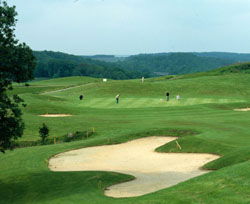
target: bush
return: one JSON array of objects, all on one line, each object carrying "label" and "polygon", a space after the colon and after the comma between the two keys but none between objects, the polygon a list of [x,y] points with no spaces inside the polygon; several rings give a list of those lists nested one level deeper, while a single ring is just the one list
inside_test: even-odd
[{"label": "bush", "polygon": [[[64,143],[64,142],[68,142],[80,140],[87,139],[91,136],[95,134],[94,131],[75,131],[77,132],[67,134],[62,136],[56,137],[51,138],[45,137],[45,139],[41,141],[42,140],[32,141],[17,141],[13,142],[12,147],[13,148],[22,148],[41,145],[42,142],[43,146],[44,144],[48,145]],[[44,127],[41,127],[39,131],[40,134],[40,130]],[[45,124],[44,125],[48,128]],[[41,133],[40,136],[41,138]]]},{"label": "bush", "polygon": [[87,132],[89,131],[83,132],[76,131],[75,133],[70,133],[64,136],[63,138],[63,142],[70,142],[72,141],[79,140],[87,138],[93,134],[93,132]]},{"label": "bush", "polygon": [[42,144],[45,144],[47,139],[49,135],[49,129],[45,123],[43,123],[42,127],[39,128],[39,136],[40,134]]}]

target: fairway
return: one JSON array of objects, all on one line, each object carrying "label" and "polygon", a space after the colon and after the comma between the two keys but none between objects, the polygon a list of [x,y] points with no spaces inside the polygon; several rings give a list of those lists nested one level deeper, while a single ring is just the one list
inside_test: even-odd
[{"label": "fairway", "polygon": [[[182,79],[170,80],[159,78],[146,79],[143,84],[138,80],[109,81],[105,83],[100,79],[86,77],[73,77],[31,82],[29,88],[20,84],[15,84],[9,95],[18,94],[27,102],[27,107],[22,109],[26,127],[23,137],[18,140],[25,144],[39,143],[39,128],[44,123],[50,128],[49,137],[53,143],[49,145],[40,145],[8,151],[0,157],[0,190],[1,198],[0,203],[53,203],[81,203],[85,204],[114,203],[128,204],[133,203],[212,203],[249,203],[250,187],[250,132],[249,128],[250,120],[250,111],[235,111],[235,109],[245,109],[250,107],[250,74],[233,74],[210,76],[204,74],[200,76],[186,76]],[[56,155],[71,154],[71,150],[78,149],[98,148],[120,144],[118,150],[125,151],[122,157],[140,165],[132,156],[144,149],[142,144],[137,147],[138,151],[133,154],[131,149],[121,148],[126,144],[131,144],[141,138],[149,139],[153,136],[165,136],[176,138],[179,145],[174,141],[164,141],[151,148],[151,154],[156,147],[154,154],[164,156],[182,153],[193,153],[190,155],[220,155],[218,159],[205,160],[197,164],[197,174],[178,172],[178,168],[188,170],[195,159],[184,157],[174,171],[168,174],[164,174],[164,178],[170,182],[161,182],[165,180],[157,176],[147,175],[146,181],[156,179],[154,187],[144,191],[136,184],[141,178],[133,180],[137,176],[136,169],[121,170],[114,168],[115,162],[111,159],[117,155],[117,151],[109,155],[101,153],[106,164],[111,164],[103,168],[82,167],[75,171],[72,163],[64,163],[70,171],[58,171],[49,169],[49,160]],[[91,136],[69,142],[59,142],[55,138],[64,137],[77,132],[93,132]],[[145,169],[151,167],[157,172],[157,168],[169,171],[167,161],[158,164],[156,168],[151,162]],[[139,190],[129,190],[124,194],[137,197],[119,198],[112,197],[124,197],[119,194],[121,188],[125,191],[135,184],[134,188]],[[150,154],[142,151],[141,164],[138,168],[143,166]],[[165,93],[170,92],[170,100],[166,102]],[[120,93],[120,100],[118,105],[114,97]],[[91,156],[80,158],[84,160],[91,162]],[[128,163],[124,162],[121,166],[128,168]],[[177,94],[181,96],[180,100],[176,99]],[[83,100],[79,100],[80,95],[84,96]],[[41,117],[41,115],[50,116],[52,117]],[[171,161],[178,162],[177,158]]]}]

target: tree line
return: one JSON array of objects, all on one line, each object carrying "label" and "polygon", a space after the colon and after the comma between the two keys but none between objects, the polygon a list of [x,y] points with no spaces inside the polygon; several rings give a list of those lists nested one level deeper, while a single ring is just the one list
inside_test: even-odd
[{"label": "tree line", "polygon": [[45,51],[34,51],[33,53],[37,60],[37,65],[35,71],[35,77],[44,77],[51,78],[73,76],[87,76],[99,78],[124,79],[130,79],[139,78],[143,76],[148,77],[151,75],[147,72],[140,71],[134,70],[127,70],[122,68],[115,63],[107,62],[98,60],[94,60],[83,56],[79,56],[71,55],[59,52]]},{"label": "tree line", "polygon": [[34,54],[37,60],[37,65],[35,71],[35,77],[45,77],[50,78],[72,76],[88,76],[101,78],[122,79],[130,79],[143,77],[152,77],[160,75],[173,75],[200,72],[206,71],[232,64],[237,62],[250,60],[250,55],[245,54],[227,53],[168,53],[146,54],[133,55],[128,57],[119,57],[106,55],[88,56],[76,56],[60,52],[46,51],[33,51]]},{"label": "tree line", "polygon": [[202,56],[198,56],[193,53],[160,53],[156,54],[146,54],[134,55],[129,57],[122,61],[120,61],[116,64],[121,68],[133,71],[136,70],[138,71],[149,72],[153,75],[159,73],[163,73],[159,75],[173,75],[190,73],[206,71],[224,66],[234,63],[234,60],[230,59]]}]

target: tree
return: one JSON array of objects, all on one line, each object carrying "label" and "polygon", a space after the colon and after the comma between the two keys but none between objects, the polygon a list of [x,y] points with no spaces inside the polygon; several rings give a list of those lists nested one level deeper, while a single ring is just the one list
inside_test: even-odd
[{"label": "tree", "polygon": [[46,144],[45,143],[49,135],[49,130],[48,126],[44,123],[43,123],[42,127],[39,128],[39,134],[41,138],[42,144]]},{"label": "tree", "polygon": [[19,43],[15,36],[14,32],[17,19],[16,18],[17,14],[14,6],[8,6],[7,1],[0,1],[0,122],[0,151],[3,152],[7,149],[11,149],[13,141],[22,136],[24,128],[24,123],[21,117],[22,113],[19,104],[23,102],[21,98],[16,95],[10,98],[7,94],[7,91],[12,89],[12,82],[18,82],[18,83],[27,81],[33,79],[33,71],[35,67],[35,58],[32,53],[32,50],[24,43]]}]

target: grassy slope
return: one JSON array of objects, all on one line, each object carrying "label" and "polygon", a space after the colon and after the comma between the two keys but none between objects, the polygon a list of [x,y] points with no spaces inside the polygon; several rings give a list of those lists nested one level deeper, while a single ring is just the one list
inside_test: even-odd
[{"label": "grassy slope", "polygon": [[[84,130],[94,127],[97,132],[94,136],[82,141],[55,145],[19,149],[0,156],[0,191],[1,198],[0,203],[184,203],[250,203],[250,164],[249,160],[250,134],[249,126],[250,120],[250,112],[234,112],[232,108],[250,106],[250,74],[234,74],[232,75],[202,76],[175,80],[148,80],[142,85],[139,80],[121,81],[111,81],[107,83],[98,82],[94,79],[86,80],[82,78],[69,78],[36,82],[30,87],[16,87],[15,92],[21,94],[28,104],[24,116],[26,123],[25,135],[21,140],[38,140],[38,128],[43,121],[51,128],[51,137],[79,130]],[[206,168],[219,170],[155,193],[136,198],[122,199],[114,199],[103,196],[102,189],[111,184],[131,179],[131,177],[114,173],[94,172],[50,172],[47,167],[47,160],[53,155],[66,150],[88,146],[121,142],[148,135],[167,135],[180,136],[179,142],[182,147],[182,152],[209,152],[224,155],[221,159],[206,165]],[[70,113],[75,116],[69,118],[43,118],[36,115],[43,113]],[[157,151],[170,152],[179,152],[178,148],[173,143],[159,147]],[[170,106],[160,101],[166,91],[170,91],[172,97]],[[48,93],[40,95],[35,93],[70,87],[73,85],[77,87],[62,91]],[[121,93],[121,101],[119,105],[114,104],[114,97],[117,93]],[[180,93],[182,99],[178,105],[173,96]],[[84,101],[79,101],[78,97],[82,92],[86,97]],[[34,90],[35,86],[43,86],[46,90]],[[191,130],[198,132],[195,136]]]}]

